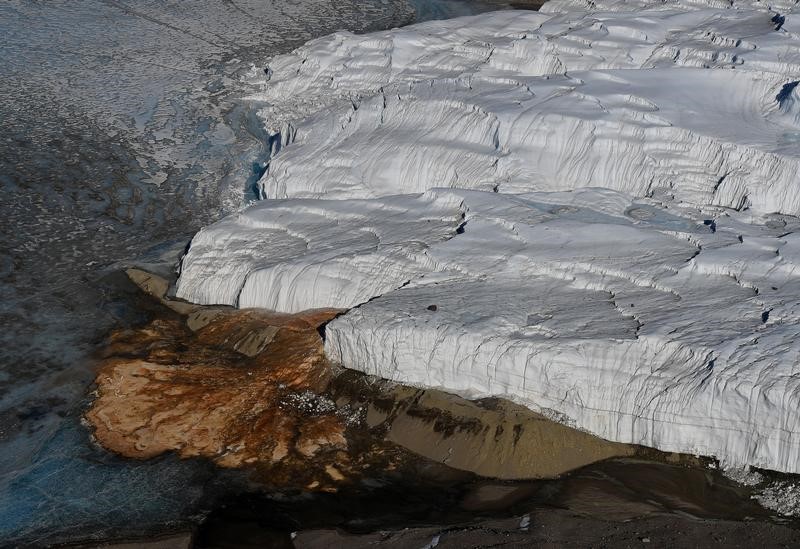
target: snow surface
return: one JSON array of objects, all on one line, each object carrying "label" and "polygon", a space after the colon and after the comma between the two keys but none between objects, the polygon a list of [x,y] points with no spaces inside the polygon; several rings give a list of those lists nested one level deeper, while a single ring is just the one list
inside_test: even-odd
[{"label": "snow surface", "polygon": [[384,199],[339,201],[313,200],[265,201],[202,230],[193,239],[190,252],[183,262],[183,275],[178,282],[178,295],[193,302],[226,304],[247,307],[256,306],[286,312],[297,312],[312,308],[331,307],[348,308],[403,285],[410,277],[437,269],[427,251],[431,245],[454,236],[463,219],[460,200],[449,198],[397,196]]},{"label": "snow surface", "polygon": [[800,41],[767,10],[684,10],[659,8],[634,12],[567,14],[506,12],[425,24],[361,37],[342,32],[312,42],[270,64],[271,78],[260,98],[274,105],[263,114],[290,147],[275,158],[260,185],[263,197],[369,197],[446,186],[513,192],[603,186],[645,197],[669,193],[686,202],[799,213],[800,125],[797,87],[781,96],[785,86],[800,78]]},{"label": "snow surface", "polygon": [[794,7],[778,14],[753,3],[726,10],[709,3],[610,3],[598,12],[561,0],[539,13],[501,12],[359,36],[339,32],[272,60],[260,99],[272,104],[261,113],[276,132],[271,165],[259,186],[266,201],[199,232],[184,260],[176,293],[193,301],[294,311],[326,305],[351,309],[326,327],[326,353],[346,366],[405,383],[435,387],[470,397],[503,396],[610,440],[717,457],[727,466],[751,466],[800,473],[800,299],[800,102],[800,44]]},{"label": "snow surface", "polygon": [[510,195],[460,190],[468,209],[464,233],[431,248],[430,255],[443,270],[357,307],[327,326],[326,350],[332,359],[366,372],[406,383],[440,387],[471,397],[504,396],[608,439],[716,457],[728,464],[746,463],[784,471],[800,471],[800,439],[796,436],[800,398],[798,277],[800,238],[797,219],[745,219],[732,210],[715,216],[713,230],[697,213],[667,210],[604,189],[562,193]]}]

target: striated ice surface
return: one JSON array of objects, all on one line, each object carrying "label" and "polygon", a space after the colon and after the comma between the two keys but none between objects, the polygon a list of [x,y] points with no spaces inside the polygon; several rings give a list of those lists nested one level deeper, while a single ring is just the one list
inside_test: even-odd
[{"label": "striated ice surface", "polygon": [[797,14],[780,15],[764,9],[682,9],[676,4],[631,12],[554,13],[502,12],[360,36],[341,32],[315,41],[271,62],[269,81],[258,98],[273,104],[262,113],[287,148],[275,157],[259,185],[263,197],[369,197],[446,186],[514,192],[604,186],[644,197],[668,193],[687,203],[800,213],[797,173],[800,169],[800,128],[794,83],[800,78],[800,38],[786,26]]},{"label": "striated ice surface", "polygon": [[558,0],[539,13],[501,12],[359,36],[339,32],[272,60],[256,99],[270,103],[260,113],[273,129],[272,162],[259,184],[264,202],[199,232],[185,257],[177,294],[192,301],[293,310],[324,306],[351,308],[326,327],[326,353],[346,366],[408,384],[434,387],[471,397],[502,396],[610,440],[717,457],[727,469],[749,465],[800,474],[800,218],[800,40],[794,4],[692,2],[582,4]]},{"label": "striated ice surface", "polygon": [[432,278],[420,277],[401,289],[376,298],[328,324],[326,350],[333,359],[363,371],[407,383],[441,387],[472,397],[502,395],[608,439],[716,457],[726,464],[748,464],[790,472],[800,472],[800,439],[797,435],[800,386],[797,303],[800,242],[795,218],[748,218],[727,210],[706,221],[694,211],[668,210],[606,190],[587,190],[568,193],[508,195],[461,190],[468,211],[463,234],[431,248],[430,255],[441,268]]},{"label": "striated ice surface", "polygon": [[455,235],[464,217],[458,197],[398,196],[383,199],[342,201],[318,200],[265,201],[202,230],[196,235],[182,265],[184,275],[178,280],[177,295],[194,302],[234,305],[242,307],[261,307],[286,312],[298,312],[306,309],[324,307],[348,308],[407,283],[412,277],[437,269],[428,252],[431,246]]}]

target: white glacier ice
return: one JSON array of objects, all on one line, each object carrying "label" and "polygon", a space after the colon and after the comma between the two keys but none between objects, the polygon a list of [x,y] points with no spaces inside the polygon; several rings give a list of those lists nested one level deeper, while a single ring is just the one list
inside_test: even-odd
[{"label": "white glacier ice", "polygon": [[364,36],[341,33],[319,39],[271,63],[271,78],[260,98],[273,104],[263,114],[290,147],[275,157],[260,185],[264,198],[304,197],[360,198],[446,186],[513,192],[603,186],[646,197],[669,193],[686,202],[799,214],[800,125],[790,99],[778,101],[786,86],[800,78],[800,49],[797,34],[777,28],[776,14],[765,10],[673,10],[659,9],[620,13],[556,14],[505,12],[426,24]]},{"label": "white glacier ice", "polygon": [[190,252],[182,263],[183,274],[177,284],[178,295],[193,302],[222,304],[249,307],[257,306],[285,312],[295,312],[318,307],[351,307],[405,284],[414,276],[436,268],[426,250],[432,245],[455,235],[463,219],[460,201],[452,197],[396,196],[383,199],[338,201],[320,200],[264,201],[201,230],[193,239]]},{"label": "white glacier ice", "polygon": [[326,352],[345,366],[406,383],[440,388],[470,397],[503,396],[606,439],[717,457],[725,466],[754,466],[800,473],[800,174],[800,38],[795,4],[764,6],[757,2],[606,2],[553,1],[540,12],[500,12],[364,35],[336,33],[272,60],[258,99],[271,103],[261,114],[277,136],[269,169],[259,184],[265,201],[198,232],[184,260],[176,294],[191,301],[294,311],[326,305],[350,309],[326,327]]},{"label": "white glacier ice", "polygon": [[331,358],[356,369],[402,382],[443,388],[471,397],[504,396],[603,437],[673,451],[716,456],[728,465],[744,463],[786,471],[800,471],[800,440],[797,436],[800,390],[797,299],[800,235],[787,233],[800,227],[796,219],[742,219],[736,211],[720,212],[709,226],[694,212],[669,210],[604,190],[587,189],[579,192],[511,195],[459,190],[468,210],[463,234],[432,247],[429,253],[440,271],[361,305],[327,325],[326,349]]}]

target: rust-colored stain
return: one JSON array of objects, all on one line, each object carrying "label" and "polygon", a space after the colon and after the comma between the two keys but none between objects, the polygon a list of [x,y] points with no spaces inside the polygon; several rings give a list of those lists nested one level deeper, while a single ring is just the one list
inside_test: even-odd
[{"label": "rust-colored stain", "polygon": [[[335,406],[320,406],[314,402],[324,392],[333,373],[323,355],[323,343],[317,328],[341,312],[332,308],[288,315],[255,310],[221,310],[202,321],[206,324],[193,332],[180,320],[157,319],[140,329],[114,332],[96,379],[97,397],[85,416],[93,427],[96,440],[107,449],[127,457],[147,459],[172,450],[182,457],[205,457],[224,467],[241,467],[254,464],[273,475],[292,477],[312,488],[326,489],[326,481],[342,481],[353,462],[348,451],[345,420],[338,416]],[[301,469],[307,474],[297,476],[293,471]]]}]

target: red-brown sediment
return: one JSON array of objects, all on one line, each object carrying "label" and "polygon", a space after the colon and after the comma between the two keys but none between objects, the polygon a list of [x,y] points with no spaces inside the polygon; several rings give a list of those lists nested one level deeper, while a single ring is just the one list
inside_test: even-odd
[{"label": "red-brown sediment", "polygon": [[240,467],[246,464],[274,464],[291,457],[309,458],[322,451],[346,450],[345,424],[334,412],[316,413],[298,409],[293,403],[324,391],[331,376],[331,368],[324,359],[322,341],[317,328],[340,312],[328,308],[289,316],[254,310],[219,310],[206,325],[194,332],[179,320],[155,320],[140,330],[127,330],[113,334],[97,379],[97,397],[86,417],[93,427],[96,439],[103,447],[125,456],[145,459],[172,450],[182,457],[206,456],[223,467]]}]

